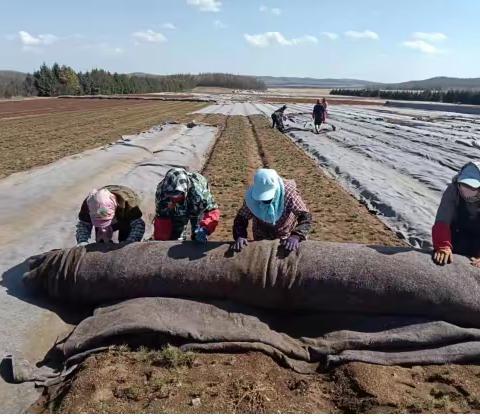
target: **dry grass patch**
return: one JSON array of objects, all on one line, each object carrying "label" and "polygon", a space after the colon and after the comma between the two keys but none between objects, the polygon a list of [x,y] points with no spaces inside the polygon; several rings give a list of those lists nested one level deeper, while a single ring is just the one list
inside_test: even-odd
[{"label": "dry grass patch", "polygon": [[262,165],[253,133],[247,118],[240,116],[224,117],[224,127],[207,164],[203,172],[208,179],[214,196],[221,209],[222,214],[221,221],[216,231],[212,236],[212,240],[221,241],[230,240],[232,236],[232,228],[234,218],[243,201],[244,194],[252,178],[254,171]]},{"label": "dry grass patch", "polygon": [[50,163],[63,157],[71,155],[118,140],[122,135],[138,133],[160,123],[174,120],[180,122],[190,121],[195,115],[187,114],[205,106],[205,103],[177,102],[149,102],[143,105],[121,106],[84,111],[75,111],[64,113],[52,113],[39,116],[24,117],[20,119],[0,120],[0,148],[2,152],[2,157],[0,161],[0,178],[12,173],[29,169],[33,167]]},{"label": "dry grass patch", "polygon": [[266,118],[261,116],[252,116],[250,118],[265,154],[265,158],[270,167],[276,169],[283,177],[295,180],[313,216],[314,222],[314,229],[311,235],[312,239],[340,242],[351,242],[400,246],[405,244],[373,214],[365,207],[344,190],[332,179],[323,174],[315,162],[300,149],[287,137],[276,130],[270,128],[270,124]]}]

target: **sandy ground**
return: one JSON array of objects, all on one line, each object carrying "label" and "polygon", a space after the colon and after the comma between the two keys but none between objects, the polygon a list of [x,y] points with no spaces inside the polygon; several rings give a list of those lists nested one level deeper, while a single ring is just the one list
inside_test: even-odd
[{"label": "sandy ground", "polygon": [[[137,136],[126,136],[118,143],[62,159],[50,165],[10,176],[0,182],[0,197],[3,202],[0,209],[0,221],[2,232],[0,239],[0,272],[2,276],[2,286],[0,290],[0,303],[2,307],[2,320],[0,324],[0,355],[11,353],[18,357],[23,357],[35,362],[40,360],[61,333],[69,329],[67,317],[57,310],[52,314],[41,304],[30,298],[21,285],[20,277],[25,268],[23,260],[33,254],[75,244],[75,228],[76,216],[83,199],[92,188],[110,184],[123,184],[135,189],[143,199],[142,209],[147,227],[146,238],[151,234],[151,224],[154,214],[154,195],[157,184],[171,166],[184,166],[189,169],[198,170],[202,168],[205,158],[214,142],[216,128],[209,126],[197,126],[191,129],[180,123],[154,128]],[[0,395],[1,411],[17,412],[36,399],[36,394],[29,384],[8,385],[0,381]]]},{"label": "sandy ground", "polygon": [[388,367],[355,363],[339,367],[331,371],[312,375],[301,375],[281,367],[270,358],[260,353],[238,354],[184,354],[172,348],[161,351],[142,350],[129,352],[126,347],[122,347],[88,358],[84,364],[79,376],[74,378],[71,383],[58,390],[52,389],[49,396],[31,410],[65,413],[287,413],[468,413],[480,410],[479,392],[480,388],[479,368],[474,366],[432,366],[405,368],[396,366]]}]

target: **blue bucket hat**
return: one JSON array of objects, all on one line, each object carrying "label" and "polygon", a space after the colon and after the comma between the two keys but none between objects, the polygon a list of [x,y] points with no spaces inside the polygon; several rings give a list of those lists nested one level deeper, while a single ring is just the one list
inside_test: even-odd
[{"label": "blue bucket hat", "polygon": [[480,188],[480,171],[476,164],[470,162],[462,168],[458,176],[457,181],[458,183],[467,185],[475,189]]}]

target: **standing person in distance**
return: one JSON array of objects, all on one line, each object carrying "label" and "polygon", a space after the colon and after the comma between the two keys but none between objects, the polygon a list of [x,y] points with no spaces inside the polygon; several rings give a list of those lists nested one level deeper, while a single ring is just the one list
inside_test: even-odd
[{"label": "standing person in distance", "polygon": [[328,114],[328,104],[325,98],[323,97],[321,102],[324,109],[323,118],[323,123],[326,124],[330,124],[332,128],[332,132],[336,130],[336,128],[333,124],[329,123],[326,122]]},{"label": "standing person in distance", "polygon": [[319,134],[319,129],[321,128],[321,124],[324,122],[325,118],[325,107],[321,104],[320,100],[317,100],[317,102],[314,107],[312,112],[312,116],[314,123],[315,134]]}]

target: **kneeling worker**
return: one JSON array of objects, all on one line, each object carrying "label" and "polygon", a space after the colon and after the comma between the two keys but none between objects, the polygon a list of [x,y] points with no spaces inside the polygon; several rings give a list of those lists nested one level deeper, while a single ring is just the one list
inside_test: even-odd
[{"label": "kneeling worker", "polygon": [[239,252],[247,243],[247,229],[249,220],[253,218],[253,234],[254,240],[266,240],[280,239],[283,246],[289,251],[297,250],[301,241],[305,240],[311,229],[312,218],[306,205],[297,190],[295,181],[282,179],[274,169],[258,169],[255,175],[253,184],[246,193],[244,203],[235,218],[233,227],[234,249]]},{"label": "kneeling worker", "polygon": [[471,162],[463,166],[459,172],[453,179],[444,192],[438,209],[434,225],[432,229],[432,237],[434,249],[433,259],[437,264],[442,265],[452,262],[454,253],[470,257],[472,266],[480,267],[480,164]]},{"label": "kneeling worker", "polygon": [[288,106],[284,105],[278,109],[271,115],[272,121],[272,128],[276,128],[274,127],[277,126],[277,128],[280,132],[284,132],[284,128],[283,121],[284,113],[287,107]]},{"label": "kneeling worker", "polygon": [[163,241],[185,239],[186,227],[190,219],[192,233],[192,240],[200,242],[206,242],[208,238],[214,231],[219,222],[220,212],[211,192],[206,178],[199,173],[189,172],[182,168],[173,168],[168,171],[162,181],[158,184],[156,192],[156,217],[154,221],[154,239]]},{"label": "kneeling worker", "polygon": [[97,189],[92,190],[88,196],[83,202],[78,217],[78,222],[76,228],[76,239],[78,245],[87,245],[91,236],[92,228],[95,228],[95,242],[112,242],[113,233],[118,230],[118,241],[128,243],[136,242],[142,240],[145,230],[145,224],[142,218],[142,212],[139,207],[139,197],[133,190],[125,186],[113,185],[109,185],[97,190]]}]

